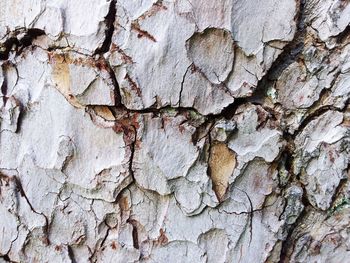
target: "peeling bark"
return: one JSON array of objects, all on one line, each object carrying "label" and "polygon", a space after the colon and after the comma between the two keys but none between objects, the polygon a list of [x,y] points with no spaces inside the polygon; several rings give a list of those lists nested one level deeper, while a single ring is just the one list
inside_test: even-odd
[{"label": "peeling bark", "polygon": [[34,1],[2,0],[0,9],[0,262],[346,262],[349,256],[350,194],[350,105],[350,3],[340,0],[245,0],[211,1],[207,0],[147,1],[114,0]]}]

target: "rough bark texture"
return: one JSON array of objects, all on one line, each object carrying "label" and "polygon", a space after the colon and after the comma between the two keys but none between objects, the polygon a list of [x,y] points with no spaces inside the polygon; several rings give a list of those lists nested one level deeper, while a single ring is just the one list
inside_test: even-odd
[{"label": "rough bark texture", "polygon": [[347,262],[350,256],[350,183],[349,178],[350,128],[350,4],[348,0],[88,0],[1,0],[0,5],[0,239],[0,262],[306,262]]}]

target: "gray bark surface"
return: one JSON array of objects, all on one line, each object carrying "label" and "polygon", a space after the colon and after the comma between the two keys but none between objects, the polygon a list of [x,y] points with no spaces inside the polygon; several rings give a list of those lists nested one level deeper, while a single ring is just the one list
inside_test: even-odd
[{"label": "gray bark surface", "polygon": [[350,255],[350,183],[349,179],[350,135],[350,2],[345,0],[53,0],[0,0],[0,262],[226,262],[335,262],[347,262]]}]

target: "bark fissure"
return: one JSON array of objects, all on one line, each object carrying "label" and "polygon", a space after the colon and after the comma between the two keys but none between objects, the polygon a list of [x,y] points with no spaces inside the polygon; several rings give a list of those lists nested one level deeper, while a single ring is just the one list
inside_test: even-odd
[{"label": "bark fissure", "polygon": [[338,262],[348,259],[350,192],[349,174],[350,142],[350,91],[349,3],[340,0],[192,1],[80,1],[34,1],[31,5],[5,0],[0,7],[0,96],[0,214],[0,261],[9,262],[82,262],[86,259],[92,262],[232,262]]},{"label": "bark fissure", "polygon": [[105,34],[105,39],[100,48],[96,49],[95,54],[101,54],[105,53],[109,51],[112,43],[112,39],[115,28],[114,25],[116,18],[116,11],[117,13],[116,6],[116,0],[112,0],[110,3],[109,10],[105,18],[105,23],[106,27]]}]

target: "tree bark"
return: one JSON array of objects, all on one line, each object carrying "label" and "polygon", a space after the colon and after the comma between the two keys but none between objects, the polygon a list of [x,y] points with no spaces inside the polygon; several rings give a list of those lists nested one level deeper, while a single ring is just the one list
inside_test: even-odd
[{"label": "tree bark", "polygon": [[81,0],[31,1],[1,0],[0,9],[0,262],[319,262],[347,262],[350,255],[350,186],[349,181],[350,133],[350,109],[349,104],[350,82],[350,3],[345,0],[156,0]]}]

